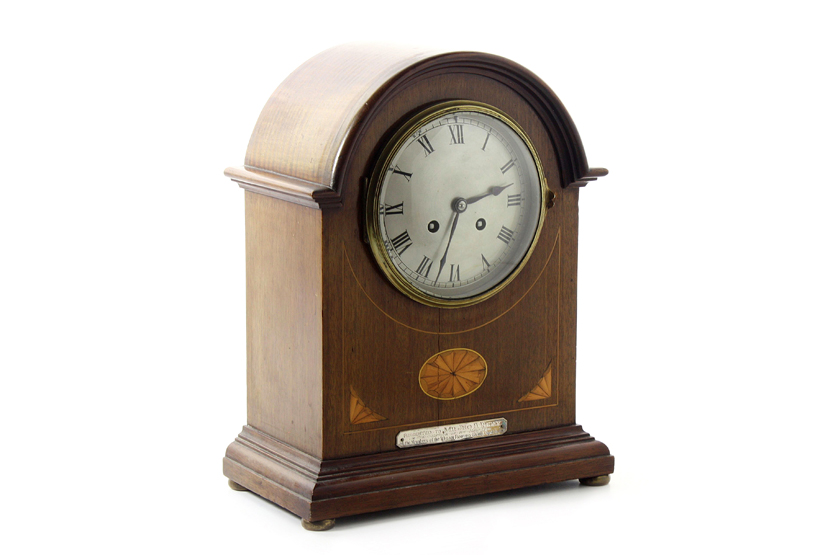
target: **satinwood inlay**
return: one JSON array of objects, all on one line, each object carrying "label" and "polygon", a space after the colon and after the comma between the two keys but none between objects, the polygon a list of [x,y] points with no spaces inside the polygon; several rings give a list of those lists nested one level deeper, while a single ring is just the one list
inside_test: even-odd
[{"label": "satinwood inlay", "polygon": [[519,402],[535,401],[550,398],[552,395],[552,362],[550,364],[543,376],[531,390],[525,395],[519,399]]},{"label": "satinwood inlay", "polygon": [[351,387],[350,410],[350,418],[351,424],[360,424],[374,422],[382,420],[386,420],[386,418],[371,410],[358,396],[355,390]]},{"label": "satinwood inlay", "polygon": [[459,348],[440,352],[428,359],[423,365],[419,374],[419,380],[420,386],[425,394],[433,398],[447,400],[456,399],[471,394],[481,386],[486,377],[487,371],[486,361],[478,352],[469,349]]}]

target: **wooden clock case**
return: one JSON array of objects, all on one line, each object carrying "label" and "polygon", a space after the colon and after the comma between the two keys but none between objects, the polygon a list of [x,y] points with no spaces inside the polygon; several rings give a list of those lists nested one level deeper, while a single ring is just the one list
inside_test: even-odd
[{"label": "wooden clock case", "polygon": [[[247,292],[247,425],[227,449],[223,470],[235,489],[249,489],[311,522],[374,511],[570,479],[605,482],[615,463],[607,448],[575,424],[576,290],[579,188],[608,171],[588,168],[579,134],[563,105],[542,81],[520,65],[495,55],[346,44],[323,52],[292,73],[272,95],[259,118],[249,144],[244,167],[227,169],[225,174],[245,189]],[[539,151],[552,199],[538,243],[525,268],[502,292],[480,304],[458,309],[433,308],[410,300],[395,289],[379,269],[366,242],[363,219],[367,180],[382,148],[402,123],[421,109],[448,100],[470,100],[495,106],[511,116],[527,133]],[[432,399],[421,390],[417,375],[425,360],[452,347],[476,350],[489,364],[488,376],[476,392],[455,400]],[[502,436],[404,449],[396,448],[395,437],[399,431],[502,417],[508,420],[508,432]]]}]

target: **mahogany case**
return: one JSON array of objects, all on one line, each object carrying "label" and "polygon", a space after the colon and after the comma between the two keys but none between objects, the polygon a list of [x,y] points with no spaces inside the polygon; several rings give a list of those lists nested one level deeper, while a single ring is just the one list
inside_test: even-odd
[{"label": "mahogany case", "polygon": [[[232,481],[311,521],[551,482],[609,475],[615,463],[607,448],[575,425],[576,281],[579,188],[608,172],[588,167],[579,134],[562,104],[548,87],[528,70],[506,59],[482,53],[433,51],[349,44],[324,51],[293,72],[272,95],[260,116],[247,149],[244,167],[225,170],[245,191],[247,294],[247,424],[225,453],[224,474]],[[523,271],[498,295],[470,307],[451,309],[428,307],[406,298],[385,279],[367,245],[362,222],[367,179],[382,148],[405,119],[427,106],[449,100],[472,100],[501,108],[524,129],[538,149],[552,199],[537,246]],[[489,362],[488,376],[476,393],[450,401],[430,397],[421,390],[416,374],[430,356],[451,348],[473,349]],[[490,418],[506,418],[509,430],[502,436],[405,449],[395,446],[400,431]]]}]

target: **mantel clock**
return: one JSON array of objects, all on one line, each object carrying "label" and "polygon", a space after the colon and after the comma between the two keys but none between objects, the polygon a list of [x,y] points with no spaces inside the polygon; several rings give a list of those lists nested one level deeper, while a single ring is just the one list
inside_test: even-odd
[{"label": "mantel clock", "polygon": [[247,425],[227,449],[223,467],[233,489],[250,490],[298,514],[308,529],[328,529],[337,517],[571,479],[591,485],[606,484],[615,462],[608,449],[575,424],[576,277],[579,188],[608,172],[588,166],[578,132],[561,102],[539,78],[516,63],[494,55],[357,44],[334,47],[307,61],[280,85],[263,109],[248,146],[244,166],[225,170],[245,191],[247,298]]}]

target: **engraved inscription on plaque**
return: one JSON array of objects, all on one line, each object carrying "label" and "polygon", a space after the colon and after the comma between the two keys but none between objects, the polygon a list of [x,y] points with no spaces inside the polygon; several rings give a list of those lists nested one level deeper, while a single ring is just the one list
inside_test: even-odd
[{"label": "engraved inscription on plaque", "polygon": [[401,448],[413,447],[417,446],[450,442],[501,435],[507,431],[507,420],[502,418],[425,428],[399,432],[396,437],[396,445]]}]

